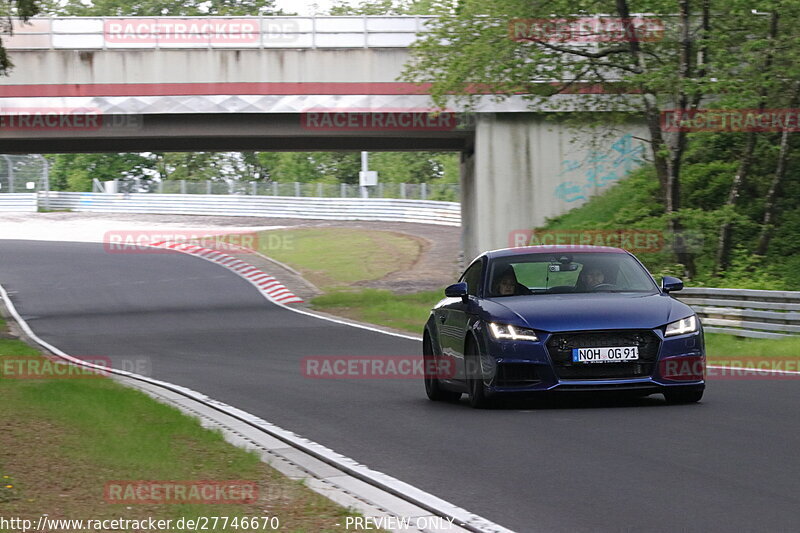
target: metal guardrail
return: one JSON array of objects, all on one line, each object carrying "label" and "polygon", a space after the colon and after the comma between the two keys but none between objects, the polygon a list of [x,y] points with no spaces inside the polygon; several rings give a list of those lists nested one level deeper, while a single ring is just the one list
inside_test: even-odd
[{"label": "metal guardrail", "polygon": [[[360,198],[362,194],[361,187],[357,184],[310,182],[271,182],[267,183],[239,181],[214,181],[170,180],[148,183],[135,179],[116,179],[103,182],[95,178],[91,192],[145,193],[168,194],[250,195],[334,198]],[[460,195],[460,185],[456,183],[403,183],[381,182],[374,186],[368,187],[368,198],[385,198],[458,202]]]},{"label": "metal guardrail", "polygon": [[418,33],[425,32],[425,22],[435,17],[425,16],[338,16],[304,17],[285,16],[185,17],[34,17],[26,25],[14,20],[14,35],[4,39],[4,47],[13,50],[99,49],[217,48],[221,49],[318,48],[406,48],[414,42]]},{"label": "metal guardrail", "polygon": [[716,288],[685,288],[674,296],[678,299],[694,308],[700,318],[706,332],[723,333],[744,337],[765,338],[780,338],[800,333],[800,291],[782,291]]},{"label": "metal guardrail", "polygon": [[[364,199],[358,198],[272,197],[268,196],[181,194],[155,194],[143,193],[119,194],[68,192],[50,192],[48,208],[98,212],[246,216],[311,219],[413,222],[440,225],[459,226],[461,218],[461,205],[453,202],[375,198]],[[39,198],[44,199],[44,193]]]},{"label": "metal guardrail", "polygon": [[35,212],[38,210],[37,201],[37,195],[34,193],[4,193],[0,195],[0,212]]}]

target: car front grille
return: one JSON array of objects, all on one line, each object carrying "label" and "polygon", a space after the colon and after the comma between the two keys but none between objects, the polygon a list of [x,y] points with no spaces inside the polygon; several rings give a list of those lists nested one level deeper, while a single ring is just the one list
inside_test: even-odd
[{"label": "car front grille", "polygon": [[[604,379],[646,377],[654,373],[661,341],[656,334],[648,330],[621,330],[619,331],[600,331],[557,333],[551,336],[547,343],[547,348],[558,379]],[[640,359],[635,362],[613,363],[572,363],[572,348],[621,347],[637,345]]]}]

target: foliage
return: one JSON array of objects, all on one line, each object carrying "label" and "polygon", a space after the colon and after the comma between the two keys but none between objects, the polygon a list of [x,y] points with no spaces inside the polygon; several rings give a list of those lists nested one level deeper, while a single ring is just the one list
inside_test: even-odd
[{"label": "foliage", "polygon": [[88,3],[81,0],[67,0],[63,2],[50,2],[44,9],[48,14],[64,16],[245,16],[249,15],[255,16],[261,13],[265,15],[274,15],[281,14],[280,10],[276,9],[274,0],[186,0],[179,2],[167,0],[92,0]]},{"label": "foliage", "polygon": [[435,14],[437,5],[436,0],[361,0],[358,4],[353,4],[345,0],[338,0],[330,10],[328,14],[337,16],[372,15],[424,15]]},{"label": "foliage", "polygon": [[0,0],[0,76],[7,75],[14,65],[8,56],[3,44],[2,35],[13,35],[14,26],[12,23],[12,18],[18,18],[25,22],[39,12],[39,6],[37,0]]},{"label": "foliage", "polygon": [[[436,9],[442,16],[428,25],[431,30],[413,47],[413,61],[406,65],[404,79],[430,85],[434,103],[443,107],[457,100],[469,107],[475,106],[482,94],[492,94],[495,100],[520,95],[530,101],[531,107],[563,112],[568,101],[570,111],[627,112],[644,118],[649,131],[652,159],[662,198],[661,204],[672,232],[682,230],[681,214],[684,205],[708,207],[694,197],[687,198],[682,189],[687,185],[695,190],[699,176],[712,178],[705,189],[695,192],[707,200],[733,198],[726,203],[735,205],[735,199],[748,188],[763,187],[762,198],[771,187],[746,182],[748,165],[732,163],[737,159],[745,160],[741,150],[732,151],[732,159],[723,158],[687,175],[684,162],[695,139],[685,131],[664,131],[661,126],[662,112],[670,110],[681,112],[707,107],[755,108],[768,101],[772,107],[792,107],[790,95],[800,73],[800,34],[796,31],[800,10],[798,2],[734,0],[675,1],[581,0],[553,0],[544,4],[527,0],[440,0]],[[536,34],[530,21],[559,19],[570,21],[595,13],[607,13],[617,18],[629,33],[608,41],[588,42],[570,38],[559,39],[545,30]],[[663,22],[663,33],[652,38],[632,31],[634,13],[652,13]],[[695,270],[692,257],[680,251],[675,254],[690,275]],[[726,187],[725,176],[735,168],[742,177]],[[775,154],[767,159],[752,159],[759,164],[775,167]],[[758,144],[770,143],[773,148],[778,144],[767,135],[759,136]],[[573,93],[580,88],[603,88],[579,94]],[[781,175],[770,181],[782,185]]]},{"label": "foliage", "polygon": [[51,166],[50,173],[50,185],[52,190],[83,191],[91,191],[93,178],[103,181],[119,178],[143,177],[147,171],[152,169],[152,160],[144,155],[127,153],[117,154],[103,154],[58,154],[54,156],[49,156]]},{"label": "foliage", "polygon": [[[361,157],[359,152],[293,152],[285,153],[261,152],[256,154],[259,162],[264,171],[264,178],[271,181],[286,182],[298,182],[358,183],[361,166]],[[391,183],[457,183],[459,175],[457,164],[458,154],[442,152],[370,152],[368,162],[370,170],[378,171],[380,182]]]},{"label": "foliage", "polygon": [[[800,290],[800,279],[796,274],[800,269],[800,208],[797,203],[797,196],[782,199],[782,216],[766,258],[753,254],[760,227],[761,208],[758,201],[746,201],[747,209],[734,209],[726,205],[718,190],[729,186],[733,173],[724,171],[731,163],[716,160],[713,151],[704,155],[694,154],[685,169],[685,186],[682,192],[688,205],[678,213],[684,223],[684,232],[697,265],[697,273],[689,281],[692,285],[777,290]],[[657,252],[636,254],[657,278],[664,275],[683,276],[682,265],[676,265],[670,248],[675,238],[668,232],[667,216],[662,211],[652,167],[643,167],[581,206],[547,221],[545,229],[576,230],[601,229],[656,229],[664,232],[665,248]],[[733,223],[731,263],[727,269],[713,276],[718,229],[725,220]],[[794,190],[800,189],[800,173],[795,166],[787,186]],[[707,136],[703,143],[718,144],[727,142],[727,134],[716,134],[720,139],[715,140]],[[753,180],[756,190],[767,179],[768,175],[758,175]]]}]

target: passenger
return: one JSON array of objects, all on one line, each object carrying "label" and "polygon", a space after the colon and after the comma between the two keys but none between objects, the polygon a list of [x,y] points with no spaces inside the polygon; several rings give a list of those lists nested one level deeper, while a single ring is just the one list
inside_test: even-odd
[{"label": "passenger", "polygon": [[509,266],[502,270],[497,274],[493,293],[497,296],[506,296],[527,294],[531,294],[530,290],[526,287],[518,282],[516,275],[512,267]]}]

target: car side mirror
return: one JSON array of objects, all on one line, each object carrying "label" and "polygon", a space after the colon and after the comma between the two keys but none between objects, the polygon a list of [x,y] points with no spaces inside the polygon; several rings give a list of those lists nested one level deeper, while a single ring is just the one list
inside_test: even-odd
[{"label": "car side mirror", "polygon": [[684,286],[682,280],[674,277],[668,276],[663,276],[661,286],[663,292],[668,293],[682,290]]},{"label": "car side mirror", "polygon": [[468,286],[466,282],[461,282],[450,285],[445,288],[445,297],[457,298],[461,297],[462,301],[466,302],[468,298]]}]

